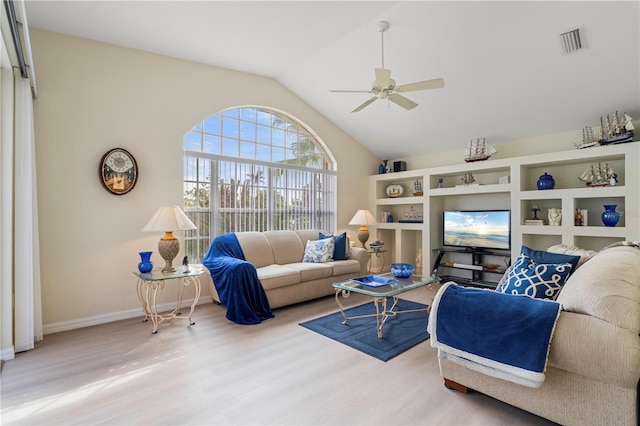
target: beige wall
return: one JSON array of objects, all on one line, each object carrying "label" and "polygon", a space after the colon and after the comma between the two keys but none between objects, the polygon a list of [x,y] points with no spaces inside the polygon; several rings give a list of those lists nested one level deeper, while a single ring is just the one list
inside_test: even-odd
[{"label": "beige wall", "polygon": [[[160,205],[182,204],[182,137],[196,122],[225,108],[244,105],[268,106],[288,112],[312,128],[326,144],[336,158],[338,167],[338,230],[346,230],[355,238],[356,228],[347,224],[357,209],[367,205],[366,177],[377,170],[378,158],[276,81],[271,79],[34,29],[31,38],[38,81],[38,98],[35,103],[35,112],[43,313],[45,333],[136,315],[140,312],[133,273],[139,260],[138,251],[153,250],[156,264],[161,261],[157,252],[157,242],[161,235],[142,233],[141,229]],[[124,147],[136,157],[140,173],[137,186],[127,195],[114,196],[102,188],[98,175],[98,165],[102,155],[113,147]],[[164,294],[163,302],[170,301],[174,294]]]},{"label": "beige wall", "polygon": [[[492,160],[544,153],[566,151],[576,149],[576,144],[582,141],[582,129],[579,129],[560,133],[535,137],[527,139],[515,140],[506,143],[493,145],[498,152],[491,157]],[[459,150],[392,160],[393,161],[401,160],[406,162],[407,170],[414,170],[433,167],[460,164],[464,164],[464,148]],[[640,120],[636,120],[632,123],[636,129],[640,128]]]},{"label": "beige wall", "polygon": [[[549,152],[555,152],[575,149],[574,142],[581,140],[581,130],[537,137],[524,140],[516,140],[503,144],[499,144],[493,145],[498,152],[491,157],[492,160],[503,158],[509,158],[534,154]],[[419,156],[403,159],[407,164],[407,170],[413,170],[440,166],[460,164],[464,164],[464,149],[423,156]]]}]

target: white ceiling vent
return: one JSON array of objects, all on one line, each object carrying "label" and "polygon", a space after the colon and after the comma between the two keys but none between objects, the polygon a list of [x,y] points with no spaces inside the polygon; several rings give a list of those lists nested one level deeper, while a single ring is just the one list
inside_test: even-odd
[{"label": "white ceiling vent", "polygon": [[562,45],[563,51],[566,54],[572,53],[582,49],[585,49],[586,47],[584,36],[583,29],[579,28],[575,28],[560,34],[561,38]]}]

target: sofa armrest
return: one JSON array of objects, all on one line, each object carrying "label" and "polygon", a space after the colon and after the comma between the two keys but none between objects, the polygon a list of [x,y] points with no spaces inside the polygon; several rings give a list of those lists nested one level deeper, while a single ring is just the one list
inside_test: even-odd
[{"label": "sofa armrest", "polygon": [[368,263],[370,259],[370,253],[366,249],[359,247],[350,247],[350,254],[349,259],[357,260],[360,264],[360,275],[366,275],[368,271]]},{"label": "sofa armrest", "polygon": [[591,316],[563,311],[558,320],[550,346],[548,365],[595,380],[630,389],[635,389],[640,378],[640,338],[638,334]]}]

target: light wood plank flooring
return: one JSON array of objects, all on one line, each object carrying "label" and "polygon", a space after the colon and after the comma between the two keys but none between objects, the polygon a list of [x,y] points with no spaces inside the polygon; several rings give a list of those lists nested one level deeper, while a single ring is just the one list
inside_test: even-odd
[{"label": "light wood plank flooring", "polygon": [[[241,326],[225,320],[223,307],[209,303],[198,306],[194,314],[195,325],[190,327],[184,319],[161,324],[158,334],[150,335],[151,325],[138,318],[48,335],[31,351],[18,354],[16,359],[5,363],[0,377],[2,424],[46,425],[98,424],[113,425],[191,424],[364,425],[480,425],[499,424],[548,425],[552,423],[478,393],[463,394],[446,389],[439,374],[436,351],[426,341],[385,363],[299,326],[298,323],[338,310],[332,297],[275,310],[276,317],[256,326]],[[404,294],[406,299],[428,303],[433,293],[427,288]],[[363,303],[366,299],[353,295],[347,301],[349,305]]]}]

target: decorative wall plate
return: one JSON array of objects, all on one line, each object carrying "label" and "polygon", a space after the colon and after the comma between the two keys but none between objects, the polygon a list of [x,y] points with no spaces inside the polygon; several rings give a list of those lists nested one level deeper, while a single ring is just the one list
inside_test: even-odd
[{"label": "decorative wall plate", "polygon": [[404,189],[402,185],[398,184],[391,184],[386,187],[386,188],[385,192],[388,197],[393,198],[399,197],[403,195],[404,191]]}]

